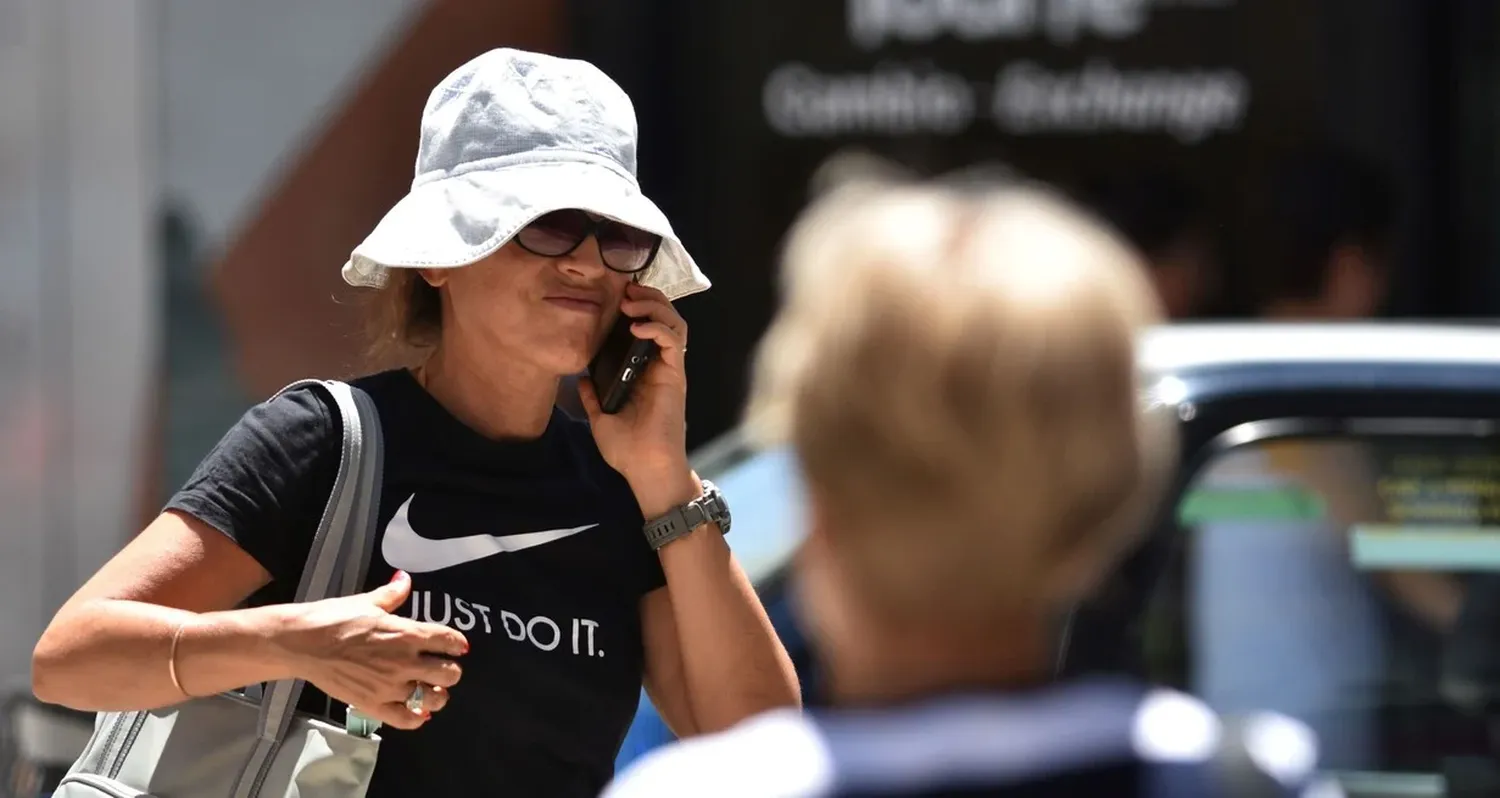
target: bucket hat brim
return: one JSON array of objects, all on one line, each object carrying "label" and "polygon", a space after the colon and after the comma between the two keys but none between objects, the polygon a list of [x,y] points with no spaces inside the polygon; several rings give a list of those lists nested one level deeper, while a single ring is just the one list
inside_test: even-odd
[{"label": "bucket hat brim", "polygon": [[455,268],[473,264],[500,249],[526,225],[548,212],[567,209],[584,210],[660,236],[663,243],[650,267],[642,274],[641,283],[657,288],[673,300],[706,290],[712,285],[683,246],[662,211],[642,193],[634,180],[612,163],[569,155],[486,166],[419,182],[383,218],[363,242],[356,247],[341,271],[347,284],[363,287],[384,286],[390,268]]}]

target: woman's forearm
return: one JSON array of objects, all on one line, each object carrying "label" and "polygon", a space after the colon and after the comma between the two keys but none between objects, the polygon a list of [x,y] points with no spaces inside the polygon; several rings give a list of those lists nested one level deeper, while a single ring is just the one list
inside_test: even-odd
[{"label": "woman's forearm", "polygon": [[285,626],[280,606],[199,614],[140,602],[113,600],[94,600],[64,611],[38,643],[33,653],[32,688],[39,700],[85,711],[121,711],[153,709],[179,703],[187,697],[172,680],[172,639],[182,627],[176,646],[175,671],[182,688],[193,696],[207,696],[261,682],[293,677],[288,659],[274,643],[277,631]]},{"label": "woman's forearm", "polygon": [[690,703],[700,732],[719,731],[761,711],[799,704],[800,692],[794,667],[751,585],[733,560],[729,548],[715,528],[704,528],[663,548],[661,556],[671,595]]},{"label": "woman's forearm", "polygon": [[[718,530],[710,525],[664,546],[659,553],[671,597],[688,699],[699,733],[724,729],[760,711],[799,704],[800,690],[792,662],[748,579],[733,559],[729,547]],[[690,484],[675,491],[662,491],[660,499],[644,493],[642,511],[650,519],[692,499],[702,490],[695,476]]]}]

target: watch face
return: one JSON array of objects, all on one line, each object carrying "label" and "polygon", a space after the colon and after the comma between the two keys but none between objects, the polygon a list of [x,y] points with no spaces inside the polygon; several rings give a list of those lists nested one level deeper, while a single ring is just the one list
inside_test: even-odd
[{"label": "watch face", "polygon": [[728,504],[724,499],[721,493],[715,490],[713,497],[713,502],[710,511],[714,519],[720,527],[721,534],[726,534],[730,531],[731,523],[731,515]]}]

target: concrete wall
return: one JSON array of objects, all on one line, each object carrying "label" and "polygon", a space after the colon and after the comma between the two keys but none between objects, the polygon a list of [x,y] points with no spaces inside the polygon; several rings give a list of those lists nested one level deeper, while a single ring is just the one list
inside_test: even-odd
[{"label": "concrete wall", "polygon": [[31,644],[54,608],[125,540],[150,372],[156,346],[154,209],[159,192],[157,29],[153,3],[110,0],[7,0],[0,15],[0,327],[6,340],[0,354],[0,525],[0,679],[26,674]]},{"label": "concrete wall", "polygon": [[[169,328],[162,281],[160,214],[168,200],[194,223],[198,266],[211,266],[214,255],[321,127],[422,0],[0,0],[0,682],[26,676],[32,642],[57,606],[139,528],[147,450],[157,444],[164,335]],[[190,415],[199,406],[221,421],[229,377],[221,363],[205,390],[180,392],[177,408]],[[194,367],[189,363],[172,381],[193,381]],[[204,369],[225,356],[205,356]]]},{"label": "concrete wall", "polygon": [[188,208],[208,242],[220,242],[240,223],[267,186],[274,183],[280,167],[299,154],[302,142],[317,133],[327,114],[339,110],[343,96],[367,66],[381,57],[389,40],[401,33],[409,16],[421,7],[421,0],[189,0],[158,0],[161,6],[162,142],[163,179],[170,197]]}]

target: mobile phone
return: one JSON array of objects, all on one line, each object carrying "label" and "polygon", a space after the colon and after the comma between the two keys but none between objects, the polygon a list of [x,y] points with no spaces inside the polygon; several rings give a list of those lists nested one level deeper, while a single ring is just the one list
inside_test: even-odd
[{"label": "mobile phone", "polygon": [[602,412],[612,414],[619,412],[629,400],[635,381],[660,351],[654,341],[638,338],[631,331],[631,325],[638,320],[621,314],[589,366],[589,376],[597,394]]}]

